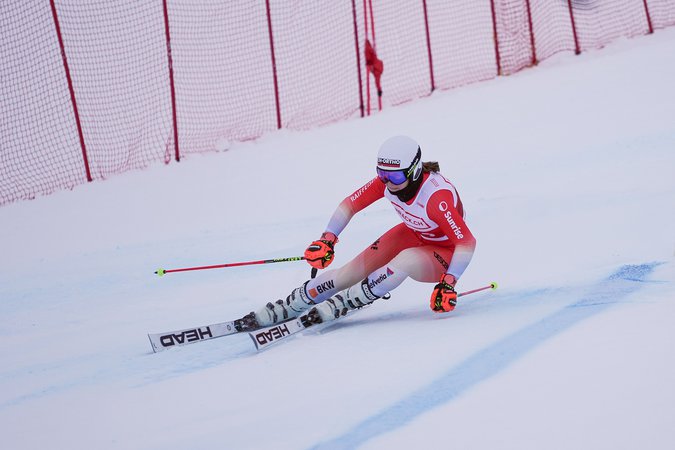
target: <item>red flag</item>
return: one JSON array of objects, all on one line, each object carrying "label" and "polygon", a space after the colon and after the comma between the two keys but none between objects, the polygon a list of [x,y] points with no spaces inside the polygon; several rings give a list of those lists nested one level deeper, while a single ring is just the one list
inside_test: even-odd
[{"label": "red flag", "polygon": [[375,50],[372,46],[369,40],[366,40],[365,45],[365,60],[367,69],[373,74],[375,78],[375,82],[378,90],[378,96],[382,96],[381,80],[381,76],[383,72],[383,64],[382,60],[378,59]]}]

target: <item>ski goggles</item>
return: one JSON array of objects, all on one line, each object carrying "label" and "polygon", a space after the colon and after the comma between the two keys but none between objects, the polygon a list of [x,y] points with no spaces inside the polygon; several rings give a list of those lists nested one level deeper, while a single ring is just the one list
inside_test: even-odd
[{"label": "ski goggles", "polygon": [[377,174],[379,179],[384,183],[390,182],[395,185],[400,185],[404,183],[408,178],[409,170],[400,170],[390,171],[381,169],[376,167]]},{"label": "ski goggles", "polygon": [[418,147],[416,155],[411,164],[407,169],[389,170],[381,169],[378,165],[376,168],[378,178],[384,183],[390,182],[395,185],[402,185],[410,176],[414,172],[418,169],[418,164],[420,164],[421,156],[421,149]]}]

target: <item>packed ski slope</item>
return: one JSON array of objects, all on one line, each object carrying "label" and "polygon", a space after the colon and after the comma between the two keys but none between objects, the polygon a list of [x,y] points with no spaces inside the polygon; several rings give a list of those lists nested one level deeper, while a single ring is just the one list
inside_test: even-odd
[{"label": "packed ski slope", "polygon": [[[446,92],[374,115],[303,133],[277,132],[255,142],[237,143],[227,151],[184,160],[0,208],[0,432],[3,449],[307,449],[570,449],[675,449],[675,175],[675,28],[577,56],[562,54],[517,75]],[[309,265],[297,262],[173,274],[158,278],[154,270],[301,255],[307,243],[319,235],[338,202],[374,175],[374,159],[379,143],[393,134],[410,134],[422,144],[425,160],[436,160],[461,193],[479,247],[458,288],[465,291],[497,280],[501,289],[464,297],[452,314],[436,315],[427,308],[431,286],[407,280],[391,297],[325,328],[318,328],[257,354],[247,335],[236,335],[153,354],[146,334],[230,320],[285,295],[309,276]],[[336,267],[346,262],[399,219],[384,200],[355,217],[337,245]]]}]

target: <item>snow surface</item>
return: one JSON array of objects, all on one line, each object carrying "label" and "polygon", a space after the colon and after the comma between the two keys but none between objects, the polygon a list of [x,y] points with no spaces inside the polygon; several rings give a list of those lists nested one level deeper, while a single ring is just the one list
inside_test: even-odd
[{"label": "snow surface", "polygon": [[[675,27],[577,56],[562,54],[513,76],[445,92],[373,115],[302,133],[280,131],[253,142],[234,144],[229,151],[187,158],[179,164],[161,165],[0,208],[0,432],[3,449],[261,449],[351,448],[374,449],[675,449],[675,108]],[[231,336],[154,354],[145,334],[226,321],[285,295],[309,276],[309,266],[300,262],[172,274],[157,278],[154,270],[301,255],[307,243],[320,234],[337,203],[371,177],[378,145],[388,136],[405,133],[417,138],[427,160],[436,160],[461,193],[479,247],[458,288],[465,291],[497,280],[501,288],[465,297],[452,314],[436,315],[427,309],[431,285],[407,281],[386,301],[257,354],[248,335]],[[335,267],[344,263],[399,220],[383,200],[358,215],[340,238]]]}]

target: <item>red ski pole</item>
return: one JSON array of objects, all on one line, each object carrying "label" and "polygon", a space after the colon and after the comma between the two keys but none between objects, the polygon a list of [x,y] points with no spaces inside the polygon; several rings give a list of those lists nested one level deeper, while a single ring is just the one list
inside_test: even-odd
[{"label": "red ski pole", "polygon": [[293,257],[269,259],[263,260],[244,262],[240,262],[224,264],[205,266],[171,269],[163,269],[161,268],[154,272],[156,274],[160,276],[160,277],[167,273],[211,269],[233,267],[240,266],[275,263],[283,262],[300,261],[306,259],[300,255],[299,257]]},{"label": "red ski pole", "polygon": [[475,289],[459,293],[456,297],[459,297],[471,294],[485,290],[489,289],[496,290],[498,286],[496,282],[491,282],[490,285]]}]

